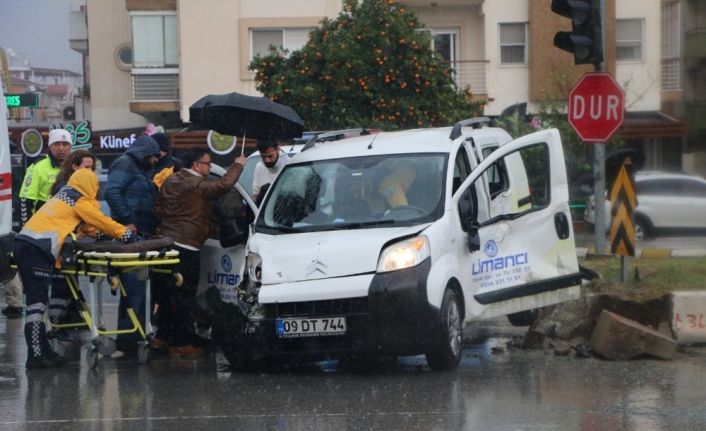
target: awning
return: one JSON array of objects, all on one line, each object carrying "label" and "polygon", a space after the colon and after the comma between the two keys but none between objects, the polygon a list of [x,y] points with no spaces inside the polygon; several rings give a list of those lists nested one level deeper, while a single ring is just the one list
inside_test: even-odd
[{"label": "awning", "polygon": [[619,138],[623,140],[665,138],[681,137],[686,138],[686,122],[666,115],[657,111],[644,111],[640,112],[626,112],[623,124],[617,131]]}]

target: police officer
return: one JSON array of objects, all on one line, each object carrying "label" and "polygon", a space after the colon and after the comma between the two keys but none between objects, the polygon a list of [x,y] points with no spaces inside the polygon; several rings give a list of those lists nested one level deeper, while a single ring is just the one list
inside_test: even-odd
[{"label": "police officer", "polygon": [[71,133],[64,129],[54,129],[49,132],[49,150],[47,156],[30,166],[27,171],[19,194],[22,225],[50,198],[50,191],[52,187],[64,161],[71,151],[72,143]]}]

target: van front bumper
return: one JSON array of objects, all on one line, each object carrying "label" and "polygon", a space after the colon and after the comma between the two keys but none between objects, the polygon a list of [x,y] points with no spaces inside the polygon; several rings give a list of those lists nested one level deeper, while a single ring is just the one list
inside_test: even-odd
[{"label": "van front bumper", "polygon": [[[351,353],[373,353],[395,355],[422,354],[440,340],[439,309],[428,303],[426,282],[431,268],[431,260],[427,259],[415,267],[387,273],[375,274],[370,283],[367,297],[283,303],[264,304],[264,317],[250,323],[250,334],[256,337],[257,342],[268,354],[304,355],[316,358],[339,357]],[[342,317],[346,317],[347,331],[345,335],[290,338],[280,338],[276,336],[275,323],[278,318],[293,318]]]}]

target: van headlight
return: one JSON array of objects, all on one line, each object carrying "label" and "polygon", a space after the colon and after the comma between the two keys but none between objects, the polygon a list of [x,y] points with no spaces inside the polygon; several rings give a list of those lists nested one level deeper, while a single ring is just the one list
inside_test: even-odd
[{"label": "van headlight", "polygon": [[380,256],[377,268],[377,272],[381,273],[399,270],[416,266],[430,256],[430,251],[427,237],[423,235],[404,240],[390,245],[383,250]]},{"label": "van headlight", "polygon": [[257,254],[253,253],[248,253],[246,261],[246,267],[248,275],[250,280],[258,283],[261,281],[262,261],[261,257]]}]

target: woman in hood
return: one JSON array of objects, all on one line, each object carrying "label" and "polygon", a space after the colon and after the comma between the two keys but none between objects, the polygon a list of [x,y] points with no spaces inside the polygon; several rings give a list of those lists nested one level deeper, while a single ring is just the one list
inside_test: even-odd
[{"label": "woman in hood", "polygon": [[61,264],[59,257],[61,247],[67,235],[77,230],[81,233],[94,235],[98,232],[129,243],[135,232],[135,227],[131,225],[123,226],[101,212],[99,203],[96,199],[99,185],[97,175],[91,169],[80,169],[73,173],[64,187],[34,214],[15,238],[14,254],[21,280],[25,289],[27,308],[25,328],[25,336],[28,348],[26,368],[44,368],[60,366],[65,362],[63,358],[51,350],[46,339],[46,329],[42,318],[47,306],[49,289],[55,268],[60,268]]}]

